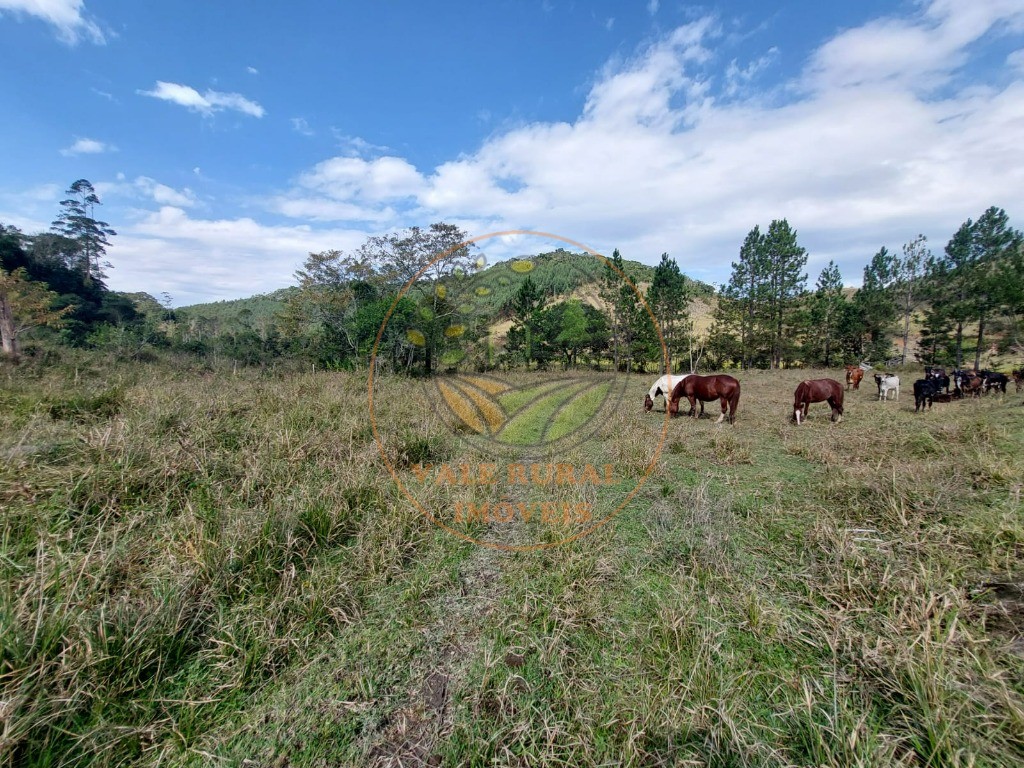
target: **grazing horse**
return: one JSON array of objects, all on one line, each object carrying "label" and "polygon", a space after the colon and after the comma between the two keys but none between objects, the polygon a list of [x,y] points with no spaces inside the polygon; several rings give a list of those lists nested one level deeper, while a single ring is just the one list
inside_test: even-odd
[{"label": "grazing horse", "polygon": [[794,395],[794,406],[793,417],[798,426],[806,418],[809,405],[818,402],[828,402],[832,410],[831,418],[833,422],[842,421],[844,390],[840,383],[831,379],[819,379],[815,380],[805,380],[798,385]]},{"label": "grazing horse", "polygon": [[696,402],[700,400],[700,413],[704,412],[704,403],[720,399],[722,414],[716,422],[720,424],[726,417],[727,411],[730,424],[734,422],[740,394],[740,383],[733,377],[726,375],[703,376],[690,374],[673,388],[668,411],[674,416],[678,414],[680,398],[686,397],[690,404],[689,416],[696,418]]},{"label": "grazing horse", "polygon": [[654,403],[654,398],[660,395],[664,397],[665,401],[665,410],[668,411],[669,399],[675,385],[690,374],[683,374],[679,375],[666,375],[661,377],[654,383],[645,397],[644,404],[644,408],[645,412],[649,412],[653,409]]},{"label": "grazing horse", "polygon": [[857,365],[845,365],[846,375],[846,387],[848,391],[852,387],[853,390],[858,390],[861,381],[864,375],[864,369]]},{"label": "grazing horse", "polygon": [[895,391],[895,401],[899,398],[900,381],[899,377],[894,374],[876,374],[874,378],[878,386],[879,396],[879,401],[889,399],[888,395],[890,391]]}]

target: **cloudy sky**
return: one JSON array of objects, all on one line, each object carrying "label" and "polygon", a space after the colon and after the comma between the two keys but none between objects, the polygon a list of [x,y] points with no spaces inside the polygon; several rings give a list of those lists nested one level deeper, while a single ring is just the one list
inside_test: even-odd
[{"label": "cloudy sky", "polygon": [[[0,0],[0,148],[0,221],[31,233],[48,230],[67,187],[79,177],[92,181],[104,203],[96,215],[118,230],[108,254],[112,289],[172,294],[175,305],[247,296],[289,285],[308,251],[355,248],[369,236],[439,221],[459,224],[471,237],[508,229],[539,230],[651,264],[668,251],[691,277],[724,283],[747,231],[786,217],[809,252],[810,282],[834,258],[848,284],[858,285],[864,264],[883,245],[896,250],[922,232],[939,251],[959,225],[991,205],[1002,206],[1019,229],[1024,221],[1024,0],[863,0],[852,2],[723,0],[717,3],[508,0],[488,2],[268,2],[264,0],[164,3],[129,0]],[[489,240],[488,258],[515,256],[519,243]]]}]

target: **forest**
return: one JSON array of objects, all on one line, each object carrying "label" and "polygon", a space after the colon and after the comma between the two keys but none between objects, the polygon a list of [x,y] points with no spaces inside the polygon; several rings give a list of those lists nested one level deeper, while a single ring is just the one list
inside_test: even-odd
[{"label": "forest", "polygon": [[[362,370],[370,364],[396,372],[427,374],[448,370],[583,368],[650,372],[667,366],[673,371],[833,366],[864,361],[890,365],[914,363],[983,367],[1021,356],[1020,320],[1024,307],[1024,241],[1003,210],[993,206],[963,223],[946,245],[934,252],[924,234],[908,240],[899,253],[882,247],[865,262],[860,287],[849,289],[833,261],[809,284],[807,252],[787,219],[773,220],[764,231],[756,224],[742,241],[728,283],[716,288],[686,276],[667,252],[654,267],[624,258],[617,249],[607,258],[560,249],[487,266],[461,229],[443,222],[372,237],[354,252],[329,251],[309,254],[295,276],[297,285],[247,299],[174,309],[171,297],[108,290],[106,250],[116,232],[95,214],[100,201],[88,179],[72,183],[49,232],[27,234],[0,222],[0,327],[5,355],[37,357],[62,346],[105,350],[125,359],[149,359],[163,351],[236,366],[307,365],[333,370]],[[695,318],[695,302],[710,310]]]}]

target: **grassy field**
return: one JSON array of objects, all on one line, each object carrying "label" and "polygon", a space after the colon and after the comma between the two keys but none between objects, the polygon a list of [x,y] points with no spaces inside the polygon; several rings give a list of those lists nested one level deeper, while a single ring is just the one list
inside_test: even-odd
[{"label": "grassy field", "polygon": [[[875,402],[873,385],[848,395],[845,421],[832,425],[823,404],[798,428],[789,421],[795,384],[830,372],[745,372],[736,425],[716,425],[717,403],[703,420],[674,419],[656,469],[638,494],[612,522],[571,544],[538,551],[504,551],[472,544],[435,527],[411,506],[385,468],[367,416],[366,378],[350,374],[236,374],[162,363],[133,367],[80,357],[74,366],[4,368],[0,385],[0,765],[276,766],[405,765],[1015,766],[1024,764],[1024,415],[1020,394],[935,405],[932,413],[914,414],[909,371],[899,402]],[[402,473],[418,462],[459,462],[461,446],[406,380],[380,382],[386,451]],[[640,407],[652,377],[634,377],[632,401],[601,426],[600,441],[629,481],[639,477],[664,419]]]}]

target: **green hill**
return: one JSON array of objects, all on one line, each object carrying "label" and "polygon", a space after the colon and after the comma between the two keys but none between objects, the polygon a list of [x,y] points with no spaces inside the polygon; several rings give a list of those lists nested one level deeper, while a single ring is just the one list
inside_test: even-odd
[{"label": "green hill", "polygon": [[[473,277],[474,283],[483,290],[478,294],[483,300],[484,310],[497,318],[525,279],[528,274],[548,301],[573,295],[595,296],[597,285],[603,276],[604,264],[600,259],[586,253],[575,253],[559,249],[553,252],[524,256],[492,265]],[[180,318],[202,317],[228,325],[244,317],[251,321],[273,317],[281,311],[287,299],[300,289],[293,286],[268,293],[241,299],[191,305],[176,310]],[[654,268],[636,261],[625,260],[625,271],[630,280],[642,290],[653,280]],[[692,281],[698,297],[713,297],[714,287],[697,281]],[[528,272],[514,269],[515,262],[529,261],[533,266]]]},{"label": "green hill", "polygon": [[223,324],[229,324],[245,316],[248,320],[272,319],[281,311],[288,298],[299,290],[296,286],[276,290],[267,294],[260,294],[246,298],[191,305],[177,309],[176,312],[181,318],[200,317],[219,321]]}]

